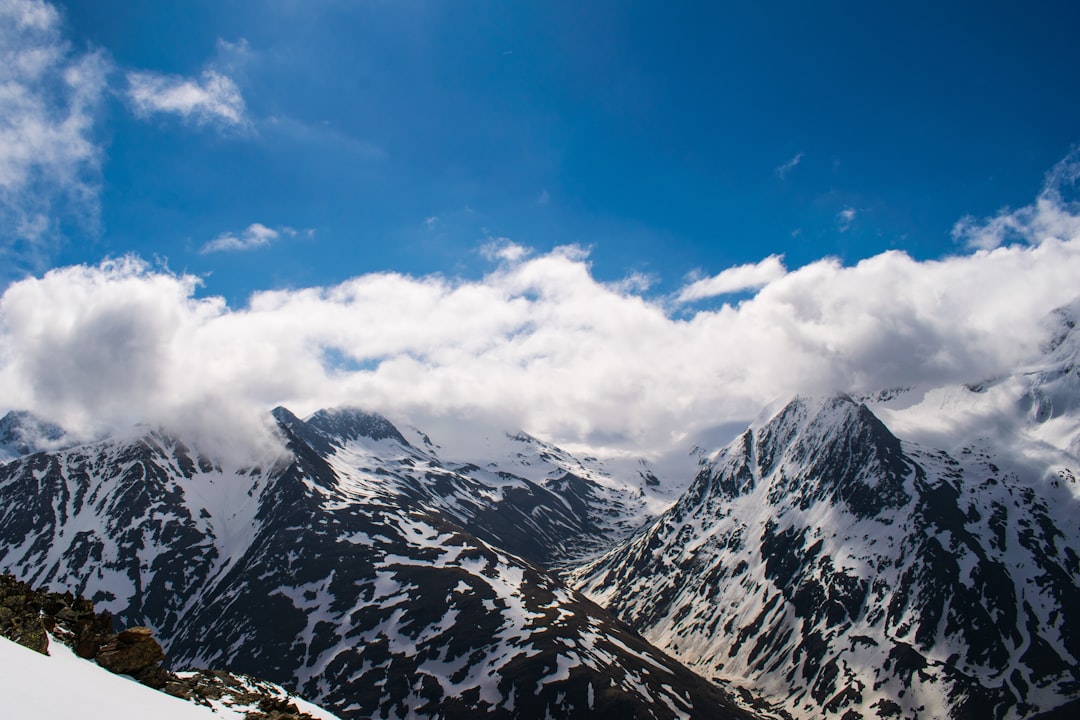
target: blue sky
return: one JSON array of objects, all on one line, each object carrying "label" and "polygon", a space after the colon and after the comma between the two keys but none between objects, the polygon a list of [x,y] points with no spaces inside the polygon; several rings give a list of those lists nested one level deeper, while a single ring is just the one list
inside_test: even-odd
[{"label": "blue sky", "polygon": [[[589,246],[595,275],[608,281],[635,272],[651,275],[655,291],[671,291],[693,270],[706,275],[782,252],[790,268],[833,254],[848,264],[893,247],[924,259],[962,251],[949,232],[962,215],[982,216],[1030,201],[1046,171],[1080,139],[1077,32],[1080,10],[1074,3],[821,3],[471,2],[151,2],[59,2],[63,34],[75,52],[101,50],[111,62],[112,91],[98,109],[93,136],[102,148],[99,226],[70,229],[45,264],[92,263],[128,252],[165,257],[172,269],[208,275],[206,289],[241,303],[253,289],[330,284],[370,270],[474,276],[490,268],[476,250],[487,238],[504,237],[541,251],[569,242]],[[243,100],[242,125],[215,118],[200,123],[175,112],[134,115],[123,76],[137,71],[197,79],[210,68],[231,79]],[[306,231],[249,250],[200,254],[200,248],[225,232],[238,235],[252,224]]]},{"label": "blue sky", "polygon": [[175,2],[0,0],[0,409],[25,408],[89,433],[138,421],[201,429],[221,439],[281,403],[300,413],[351,403],[422,426],[484,422],[599,451],[682,453],[699,434],[744,423],[768,403],[791,395],[976,381],[1011,370],[1038,349],[1047,312],[1076,299],[1080,264],[1080,91],[1080,7],[1073,3],[722,3],[222,0]]}]

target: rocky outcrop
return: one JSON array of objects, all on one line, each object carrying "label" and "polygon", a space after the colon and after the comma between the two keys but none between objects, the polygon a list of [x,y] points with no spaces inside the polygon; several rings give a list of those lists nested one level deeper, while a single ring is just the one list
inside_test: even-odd
[{"label": "rocky outcrop", "polygon": [[129,675],[140,682],[156,689],[163,689],[171,675],[160,667],[166,655],[147,627],[130,628],[115,634],[111,615],[106,612],[95,612],[92,602],[71,594],[38,591],[8,575],[1,575],[0,580],[0,634],[33,650],[47,655],[49,634],[70,646],[76,654],[85,659],[92,660],[112,673]]},{"label": "rocky outcrop", "polygon": [[280,687],[245,675],[222,671],[201,670],[192,672],[182,672],[174,674],[163,690],[168,693],[201,705],[223,704],[246,713],[246,720],[316,720],[310,715],[302,712],[281,691]]},{"label": "rocky outcrop", "polygon": [[114,633],[112,616],[107,612],[96,612],[92,602],[71,594],[39,591],[9,575],[0,574],[0,635],[47,656],[50,636],[69,646],[78,655],[116,674],[128,675],[143,684],[189,701],[209,707],[215,702],[246,713],[246,720],[316,720],[311,715],[301,712],[280,687],[250,677],[222,671],[201,671],[185,673],[172,673],[160,667],[166,656],[150,628],[137,626]]},{"label": "rocky outcrop", "polygon": [[145,684],[158,689],[164,688],[171,675],[159,667],[165,656],[161,645],[155,640],[150,629],[145,627],[136,627],[123,630],[113,638],[106,639],[100,646],[94,658],[98,664],[116,674],[127,674]]}]

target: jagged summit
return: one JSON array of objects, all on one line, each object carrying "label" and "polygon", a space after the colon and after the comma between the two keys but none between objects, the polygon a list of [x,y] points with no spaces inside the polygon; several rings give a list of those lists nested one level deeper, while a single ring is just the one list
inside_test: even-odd
[{"label": "jagged summit", "polygon": [[383,416],[365,412],[357,408],[321,409],[306,419],[306,423],[326,436],[342,443],[362,437],[377,441],[388,439],[395,441],[405,446],[411,446],[396,427]]},{"label": "jagged summit", "polygon": [[684,497],[640,534],[576,572],[576,584],[653,641],[704,674],[761,691],[793,716],[863,718],[1020,717],[1054,707],[1080,694],[1080,528],[1076,526],[1075,477],[1066,476],[1057,488],[1044,488],[1041,472],[1026,476],[1003,470],[985,450],[970,449],[953,454],[900,441],[867,406],[844,396],[793,400],[767,421],[747,431],[705,465]]},{"label": "jagged summit", "polygon": [[[867,407],[845,394],[817,398],[796,397],[759,429],[749,429],[704,466],[685,497],[701,496],[711,486],[732,497],[750,493],[763,478],[775,477],[771,500],[787,495],[798,508],[806,509],[813,501],[828,500],[841,502],[856,516],[867,517],[897,506],[908,500],[902,488],[904,478],[911,470],[903,459],[899,441]],[[785,468],[799,467],[810,482],[795,480]]]}]

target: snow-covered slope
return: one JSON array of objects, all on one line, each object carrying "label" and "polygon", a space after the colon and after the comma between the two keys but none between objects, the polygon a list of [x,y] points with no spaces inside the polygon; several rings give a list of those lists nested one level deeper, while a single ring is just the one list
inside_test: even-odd
[{"label": "snow-covered slope", "polygon": [[115,675],[95,664],[77,657],[70,649],[55,640],[50,642],[49,655],[43,655],[0,636],[0,703],[5,717],[23,720],[144,720],[149,717],[158,720],[244,720],[245,714],[224,710],[218,712],[166,694],[140,684],[126,677]]},{"label": "snow-covered slope", "polygon": [[409,501],[432,512],[443,514],[486,542],[548,567],[564,567],[607,548],[649,520],[661,506],[652,487],[659,482],[644,462],[632,472],[615,479],[596,458],[579,459],[557,447],[520,432],[493,437],[484,443],[483,460],[441,458],[438,447],[424,434],[414,430],[412,443],[384,418],[349,409],[319,411],[302,423],[282,407],[274,415],[322,454],[354,495],[372,503]]},{"label": "snow-covered slope", "polygon": [[[794,717],[1026,717],[1080,696],[1080,488],[1070,432],[1064,423],[1052,433],[1064,443],[1037,442],[1041,423],[1069,414],[1038,411],[1039,398],[1053,396],[1055,408],[1071,410],[1072,387],[1050,393],[1076,381],[1076,365],[1053,366],[1049,356],[1036,373],[1024,371],[999,383],[999,395],[980,387],[923,392],[921,402],[904,401],[905,393],[882,395],[881,408],[924,443],[939,439],[946,449],[901,440],[865,405],[845,396],[794,400],[769,420],[752,427],[705,465],[681,501],[638,535],[574,574],[578,586],[656,643],[706,675],[754,688]],[[928,411],[926,402],[948,407],[951,414]],[[971,396],[941,404],[940,397]],[[1059,352],[1064,339],[1047,351]]]},{"label": "snow-covered slope", "polygon": [[[247,720],[249,713],[259,712],[259,707],[219,701],[204,705],[181,699],[141,684],[128,677],[114,674],[94,663],[79,657],[67,646],[50,637],[47,656],[0,636],[0,702],[5,718],[16,720],[146,720]],[[249,682],[252,690],[258,689],[269,695],[279,695],[302,712],[318,720],[339,720],[335,715],[266,683]]]},{"label": "snow-covered slope", "polygon": [[[162,432],[24,457],[0,467],[0,566],[38,584],[75,589],[118,615],[124,624],[150,625],[162,642],[174,667],[223,667],[280,682],[346,717],[624,717],[743,717],[720,690],[667,657],[540,567],[521,557],[530,533],[555,547],[577,548],[575,537],[607,537],[618,524],[596,513],[615,506],[588,476],[557,465],[569,457],[539,460],[522,452],[528,466],[554,482],[538,482],[494,468],[448,467],[430,450],[418,449],[384,419],[351,411],[318,413],[305,422],[280,409],[276,413],[288,450],[277,462],[253,469],[224,469]],[[504,516],[516,518],[505,528],[495,523]]]}]

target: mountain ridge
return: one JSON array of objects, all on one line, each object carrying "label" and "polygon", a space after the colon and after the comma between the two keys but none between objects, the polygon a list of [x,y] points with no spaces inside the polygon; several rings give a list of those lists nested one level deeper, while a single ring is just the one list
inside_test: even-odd
[{"label": "mountain ridge", "polygon": [[[1043,479],[1026,480],[999,470],[990,457],[970,450],[963,463],[942,452],[899,441],[867,407],[844,395],[816,400],[795,399],[762,426],[747,431],[705,465],[684,497],[640,534],[575,572],[574,584],[698,672],[757,690],[792,714],[862,717],[1022,716],[1038,709],[1048,710],[1080,693],[1076,634],[1080,629],[1076,557],[1080,536],[1066,511],[1052,507],[1031,489]],[[654,600],[644,601],[643,578],[654,578]],[[1063,490],[1062,506],[1076,505],[1070,490]]]},{"label": "mountain ridge", "polygon": [[[601,532],[583,519],[578,525],[562,523],[554,508],[573,516],[607,508],[603,503],[564,501],[555,494],[568,473],[558,464],[566,458],[543,449],[519,459],[533,472],[553,476],[553,489],[496,468],[458,472],[362,415],[337,413],[336,420],[358,420],[373,432],[355,432],[326,414],[316,426],[277,411],[288,453],[272,466],[225,471],[198,451],[158,430],[125,442],[104,441],[53,453],[39,453],[0,466],[0,566],[49,586],[74,585],[128,622],[151,626],[164,642],[171,663],[225,667],[258,675],[297,690],[347,717],[750,717],[730,697],[650,646],[604,610],[567,588],[545,568],[482,540],[461,523],[473,523],[481,531],[486,518],[469,512],[459,489],[480,488],[480,477],[496,477],[503,484],[485,488],[507,508],[519,501],[499,488],[528,489],[548,504],[546,532]],[[591,488],[588,472],[565,486],[581,496],[578,484]]]}]

